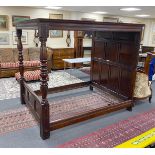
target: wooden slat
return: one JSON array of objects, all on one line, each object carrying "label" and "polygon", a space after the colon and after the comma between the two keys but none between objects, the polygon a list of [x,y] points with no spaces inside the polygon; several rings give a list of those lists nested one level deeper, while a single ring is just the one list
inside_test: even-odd
[{"label": "wooden slat", "polygon": [[[89,80],[88,82],[84,82],[72,84],[58,87],[50,88],[48,90],[48,94],[61,92],[74,89],[85,87],[89,86],[90,82]],[[34,92],[38,95],[42,95],[41,94],[40,90],[38,90]]]},{"label": "wooden slat", "polygon": [[51,131],[56,129],[60,128],[73,124],[83,121],[99,116],[106,114],[110,112],[117,111],[115,110],[120,110],[124,108],[131,108],[132,102],[133,101],[130,100],[123,102],[119,104],[114,105],[107,107],[108,106],[97,109],[91,111],[83,114],[81,115],[75,116],[71,118],[63,120],[61,120],[54,122],[50,122],[50,129]]}]

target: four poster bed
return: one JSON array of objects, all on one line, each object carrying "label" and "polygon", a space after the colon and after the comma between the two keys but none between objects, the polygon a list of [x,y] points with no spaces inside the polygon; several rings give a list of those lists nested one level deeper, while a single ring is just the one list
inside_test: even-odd
[{"label": "four poster bed", "polygon": [[[19,68],[21,77],[19,81],[20,81],[20,87],[21,103],[27,105],[30,109],[38,122],[40,126],[40,134],[42,139],[46,139],[50,137],[50,131],[75,123],[82,121],[101,115],[118,110],[125,108],[128,110],[132,110],[133,102],[133,93],[136,74],[136,68],[138,60],[138,53],[140,42],[141,33],[143,25],[139,24],[112,23],[108,23],[87,21],[67,20],[47,19],[40,19],[42,18],[21,22],[16,25],[16,29],[18,40],[17,46],[19,51]],[[47,66],[47,59],[46,42],[49,35],[49,30],[62,30],[85,31],[93,31],[91,62],[91,66],[90,81],[73,84],[65,86],[57,87],[48,89],[48,84],[47,79],[48,75]],[[54,93],[89,86],[93,92],[93,88],[98,89],[101,95],[106,97],[102,99],[106,104],[99,103],[92,105],[87,104],[86,107],[81,107],[78,105],[72,107],[72,110],[68,117],[64,117],[61,113],[65,114],[65,108],[60,110],[58,105],[54,110],[60,117],[56,119],[51,119],[49,113],[49,106],[50,104],[47,99],[47,93]],[[41,73],[41,83],[40,90],[34,91],[28,86],[24,79],[23,75],[24,71],[22,50],[23,50],[21,39],[22,29],[34,30],[38,30],[38,34],[41,44],[40,51]],[[111,102],[110,99],[112,98],[116,99],[116,102]],[[109,98],[109,101],[106,99]]]}]

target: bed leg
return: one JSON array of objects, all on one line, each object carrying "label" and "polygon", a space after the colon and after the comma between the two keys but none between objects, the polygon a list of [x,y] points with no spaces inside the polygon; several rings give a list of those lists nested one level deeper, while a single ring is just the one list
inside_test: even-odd
[{"label": "bed leg", "polygon": [[93,86],[91,84],[89,87],[92,92],[93,90]]},{"label": "bed leg", "polygon": [[19,82],[20,84],[20,92],[21,104],[25,104],[24,97],[25,88],[24,87],[24,71],[23,56],[23,48],[21,39],[22,35],[22,30],[21,29],[17,29],[16,32],[18,40],[17,43],[17,48],[19,52],[19,57],[18,58],[19,62],[19,66],[20,78]]},{"label": "bed leg", "polygon": [[43,140],[48,139],[50,136],[50,131],[49,116],[50,118],[49,113],[49,105],[47,102],[46,104],[42,104],[41,107],[42,108],[40,122],[40,135]]},{"label": "bed leg", "polygon": [[132,106],[131,106],[127,108],[128,111],[132,111]]},{"label": "bed leg", "polygon": [[24,98],[24,94],[25,90],[23,81],[20,81],[20,96],[21,104],[26,104]]},{"label": "bed leg", "polygon": [[49,104],[47,98],[48,84],[47,80],[48,76],[47,59],[47,52],[46,43],[49,33],[49,32],[46,28],[45,30],[44,24],[42,28],[41,26],[38,31],[39,37],[39,39],[41,43],[40,49],[40,53],[41,71],[40,75],[41,77],[41,82],[40,89],[42,98],[41,101],[40,122],[40,135],[43,140],[48,139],[50,136],[50,121],[49,108]]},{"label": "bed leg", "polygon": [[149,98],[149,103],[151,103],[152,98],[152,94]]}]

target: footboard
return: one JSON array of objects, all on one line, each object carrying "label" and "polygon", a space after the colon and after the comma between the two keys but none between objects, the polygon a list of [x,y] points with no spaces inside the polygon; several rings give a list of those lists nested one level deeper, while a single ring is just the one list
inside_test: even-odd
[{"label": "footboard", "polygon": [[37,121],[40,122],[41,107],[41,100],[39,98],[27,84],[25,81],[24,84],[25,91],[23,97],[24,95],[24,99],[26,104],[32,112],[34,115]]},{"label": "footboard", "polygon": [[42,139],[46,139],[49,138],[50,134],[50,129],[49,112],[49,106],[48,101],[46,104],[42,104],[41,100],[26,83],[25,81],[24,83],[24,92],[23,97],[24,95],[24,100],[28,108],[30,109],[37,121],[40,126],[40,134],[42,138]]}]

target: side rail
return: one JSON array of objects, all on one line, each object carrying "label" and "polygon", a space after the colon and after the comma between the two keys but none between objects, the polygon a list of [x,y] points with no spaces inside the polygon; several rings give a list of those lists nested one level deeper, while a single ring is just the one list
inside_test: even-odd
[{"label": "side rail", "polygon": [[[57,87],[51,88],[48,89],[48,94],[56,93],[66,91],[80,88],[89,86],[91,83],[91,81],[86,81],[88,82],[83,82],[67,85]],[[38,91],[34,91],[36,95],[37,94],[39,97],[41,94],[40,90],[36,90]]]}]

